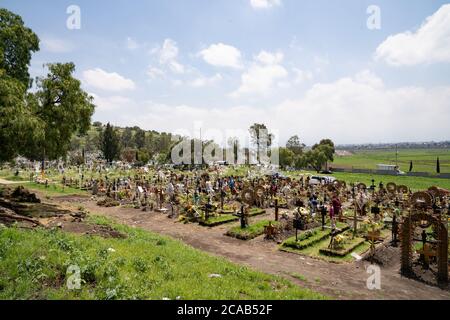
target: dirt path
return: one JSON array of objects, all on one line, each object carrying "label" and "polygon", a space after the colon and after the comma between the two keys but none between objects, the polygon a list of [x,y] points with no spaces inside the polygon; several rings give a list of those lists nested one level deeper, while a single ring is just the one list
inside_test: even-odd
[{"label": "dirt path", "polygon": [[20,184],[24,184],[24,181],[11,181],[0,178],[0,184],[9,185]]},{"label": "dirt path", "polygon": [[[97,206],[95,202],[86,197],[60,197],[52,200],[61,204],[75,206],[82,205],[92,213],[103,215],[114,218],[118,222],[176,238],[196,248],[218,256],[224,257],[233,262],[245,265],[263,272],[282,276],[300,285],[325,294],[337,299],[450,299],[450,292],[412,280],[401,277],[399,273],[399,261],[395,261],[388,267],[381,269],[381,290],[368,290],[366,284],[367,278],[371,275],[366,272],[368,262],[358,262],[343,264],[337,264],[289,253],[279,251],[276,244],[259,237],[250,241],[243,241],[225,236],[224,233],[230,228],[230,224],[213,228],[207,228],[194,224],[185,224],[176,222],[165,215],[153,212],[143,212],[139,210],[128,208],[105,208]],[[292,277],[291,273],[302,275],[306,281]]]}]

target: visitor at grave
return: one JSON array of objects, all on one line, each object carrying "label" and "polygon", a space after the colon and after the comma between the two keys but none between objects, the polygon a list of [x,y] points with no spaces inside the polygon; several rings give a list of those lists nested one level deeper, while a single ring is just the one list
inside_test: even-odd
[{"label": "visitor at grave", "polygon": [[331,226],[332,230],[335,230],[336,228],[336,223],[335,214],[332,202],[330,202],[329,206],[329,210]]},{"label": "visitor at grave", "polygon": [[334,214],[340,218],[341,218],[341,210],[342,206],[341,202],[337,196],[335,194],[332,199],[332,205],[334,212]]}]

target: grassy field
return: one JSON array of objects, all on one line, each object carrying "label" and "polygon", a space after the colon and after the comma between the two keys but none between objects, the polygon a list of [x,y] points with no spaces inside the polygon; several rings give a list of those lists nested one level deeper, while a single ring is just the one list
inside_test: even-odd
[{"label": "grassy field", "polygon": [[[115,224],[106,219],[94,216],[89,219],[91,223],[109,225],[127,235],[127,239],[106,239],[94,236],[85,236],[41,229],[31,231],[15,228],[0,227],[0,299],[183,299],[325,299],[322,295],[297,286],[282,278],[253,271],[246,267],[233,264],[221,258],[214,257],[186,245],[179,241],[137,229]],[[71,274],[65,273],[71,264],[80,267],[82,281],[80,290],[69,290],[66,284]]]},{"label": "grassy field", "polygon": [[[442,149],[400,149],[398,152],[398,164],[401,170],[405,172],[409,172],[410,161],[413,161],[413,172],[421,172],[436,173],[436,163],[438,156],[440,159],[440,163],[441,173],[450,173],[450,150]],[[338,168],[347,168],[376,169],[377,164],[385,164],[396,165],[396,153],[395,149],[388,149],[390,150],[360,151],[356,152],[352,155],[348,156],[336,156],[332,166]]]},{"label": "grassy field", "polygon": [[[345,181],[348,183],[357,183],[362,182],[369,186],[372,184],[372,179],[374,179],[376,187],[381,181],[385,187],[387,183],[392,182],[396,183],[398,185],[405,185],[413,191],[425,190],[432,186],[437,186],[446,189],[450,189],[450,179],[446,179],[422,177],[402,176],[381,175],[373,174],[347,173],[334,173],[331,175],[326,175],[335,177],[336,179]],[[290,177],[297,178],[303,175],[319,175],[315,172],[305,171],[290,171],[283,173]]]}]

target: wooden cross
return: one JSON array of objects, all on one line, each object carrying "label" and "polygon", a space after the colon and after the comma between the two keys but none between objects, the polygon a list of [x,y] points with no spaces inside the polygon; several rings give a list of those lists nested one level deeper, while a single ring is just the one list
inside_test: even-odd
[{"label": "wooden cross", "polygon": [[432,257],[436,257],[437,255],[436,251],[432,249],[431,245],[427,244],[425,244],[422,250],[417,250],[417,253],[423,256],[424,258],[425,265],[428,266],[430,261],[431,256]]}]

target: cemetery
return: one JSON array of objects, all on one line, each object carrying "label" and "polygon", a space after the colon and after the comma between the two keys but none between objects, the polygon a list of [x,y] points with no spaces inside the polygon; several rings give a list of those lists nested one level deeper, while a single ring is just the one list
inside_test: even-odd
[{"label": "cemetery", "polygon": [[[92,299],[105,300],[355,300],[410,300],[419,299],[450,300],[449,268],[450,264],[450,159],[447,142],[416,142],[374,144],[369,141],[409,139],[419,141],[429,138],[425,126],[417,129],[418,136],[391,136],[405,128],[388,128],[391,122],[358,113],[374,101],[392,102],[409,95],[408,106],[420,91],[426,101],[447,102],[449,90],[392,90],[369,70],[327,84],[316,82],[296,100],[298,86],[325,76],[326,63],[313,54],[314,73],[296,68],[289,52],[244,52],[224,43],[214,44],[184,59],[175,40],[168,39],[152,48],[128,38],[125,54],[137,53],[127,59],[112,57],[120,40],[114,41],[110,68],[120,61],[124,71],[134,71],[126,62],[137,59],[143,47],[147,52],[146,80],[137,82],[111,71],[98,62],[88,63],[69,50],[39,39],[20,15],[0,7],[0,195],[0,300]],[[64,53],[81,67],[102,65],[79,71],[74,62],[46,63],[42,60]],[[232,68],[209,78],[199,66],[206,63],[213,68]],[[250,1],[251,5],[268,10],[282,1]],[[208,96],[240,82],[242,86],[220,98]],[[191,107],[192,90],[198,90],[202,108]],[[235,117],[217,107],[233,101]],[[31,57],[43,47],[41,69]],[[268,93],[274,89],[284,94],[279,102]],[[368,139],[368,144],[337,144]],[[368,91],[370,99],[358,97],[359,92]],[[195,309],[182,309],[181,313],[196,314]],[[180,127],[194,125],[193,134]],[[105,56],[86,52],[81,57]],[[349,117],[354,117],[352,125],[343,125]],[[98,46],[78,46],[80,51]],[[219,84],[235,77],[231,85]],[[444,95],[431,100],[431,93]],[[260,110],[259,101],[270,113]],[[297,46],[292,39],[289,51]],[[137,92],[143,96],[126,97]]]},{"label": "cemetery", "polygon": [[[1,174],[8,176],[18,170],[18,177],[29,177],[32,181],[20,181],[42,195],[47,190],[60,190],[59,197],[66,202],[71,198],[75,203],[88,204],[106,209],[132,210],[149,221],[156,215],[185,226],[195,224],[211,230],[219,227],[224,237],[235,238],[240,241],[262,241],[273,248],[291,255],[305,256],[330,263],[347,264],[355,263],[357,257],[371,263],[388,259],[381,256],[386,247],[391,247],[399,252],[389,260],[398,259],[400,266],[397,272],[406,278],[448,290],[449,243],[448,238],[449,206],[449,191],[432,185],[427,190],[413,191],[408,187],[390,182],[376,185],[374,180],[371,185],[336,180],[318,185],[309,183],[310,175],[304,174],[293,176],[257,174],[259,169],[249,168],[246,175],[232,176],[227,174],[235,169],[219,167],[187,171],[149,167],[128,170],[112,167],[101,169],[87,167],[69,168],[64,174],[50,167],[46,173],[34,172],[26,167],[4,169]],[[54,205],[40,204],[36,196],[21,186],[14,191],[7,188],[3,191],[0,205],[15,213],[5,219],[9,221],[17,216],[31,217],[34,227],[43,226],[39,219],[54,215]],[[20,202],[31,202],[43,206],[38,209],[42,214],[33,214],[37,209],[29,209]],[[65,190],[75,190],[79,192],[64,197]],[[55,216],[68,215],[67,211],[61,210]]]}]

